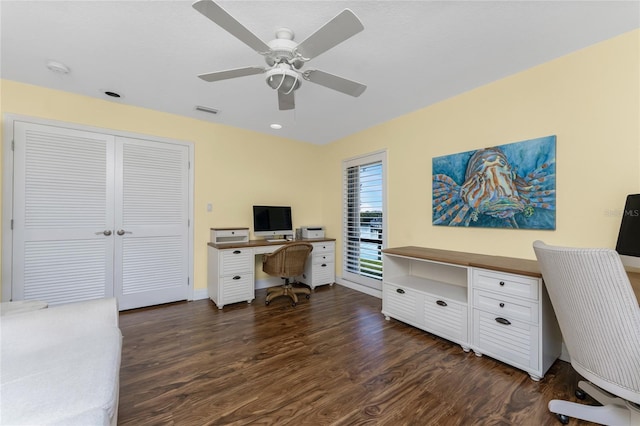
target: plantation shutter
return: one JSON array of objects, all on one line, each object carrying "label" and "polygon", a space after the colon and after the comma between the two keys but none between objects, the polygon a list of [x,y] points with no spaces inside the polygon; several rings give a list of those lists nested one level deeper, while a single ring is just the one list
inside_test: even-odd
[{"label": "plantation shutter", "polygon": [[343,166],[343,278],[350,281],[376,289],[381,291],[382,269],[382,250],[385,246],[385,214],[386,209],[385,194],[385,175],[386,152],[380,152],[344,161]]}]

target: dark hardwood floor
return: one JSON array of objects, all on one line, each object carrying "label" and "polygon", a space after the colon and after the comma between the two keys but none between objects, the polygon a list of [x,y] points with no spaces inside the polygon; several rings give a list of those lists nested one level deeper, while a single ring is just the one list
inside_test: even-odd
[{"label": "dark hardwood floor", "polygon": [[[295,308],[284,298],[275,299],[268,307],[264,305],[265,290],[258,290],[255,302],[229,305],[220,310],[209,300],[171,304],[120,313],[120,325],[124,338],[122,358],[119,415],[119,425],[281,425],[561,425],[547,409],[547,401],[554,398],[576,400],[573,394],[578,377],[567,362],[557,361],[541,382],[533,382],[526,373],[489,358],[466,353],[457,345],[397,321],[386,321],[381,313],[381,300],[338,285],[318,287],[309,300],[303,299]],[[588,425],[572,419],[570,425]]]}]

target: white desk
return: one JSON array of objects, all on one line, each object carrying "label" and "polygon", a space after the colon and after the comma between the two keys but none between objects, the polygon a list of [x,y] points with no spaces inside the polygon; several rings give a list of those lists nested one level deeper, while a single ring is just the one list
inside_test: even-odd
[{"label": "white desk", "polygon": [[[269,242],[265,240],[252,240],[245,243],[228,243],[222,244],[208,243],[208,288],[209,298],[221,309],[227,304],[245,301],[250,304],[255,297],[255,256],[273,252],[290,242]],[[314,247],[305,266],[305,270],[302,276],[296,277],[299,282],[309,285],[313,290],[317,285],[333,284],[335,280],[335,239],[324,239],[311,239],[297,240],[311,243]]]}]

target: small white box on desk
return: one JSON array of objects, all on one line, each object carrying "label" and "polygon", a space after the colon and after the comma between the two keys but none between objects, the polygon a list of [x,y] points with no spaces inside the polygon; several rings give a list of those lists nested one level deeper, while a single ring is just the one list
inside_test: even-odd
[{"label": "small white box on desk", "polygon": [[249,228],[210,228],[210,238],[212,243],[217,244],[240,243],[245,243],[249,241]]},{"label": "small white box on desk", "polygon": [[302,237],[303,239],[307,239],[324,238],[325,236],[325,231],[323,226],[304,226],[300,229],[302,229]]}]

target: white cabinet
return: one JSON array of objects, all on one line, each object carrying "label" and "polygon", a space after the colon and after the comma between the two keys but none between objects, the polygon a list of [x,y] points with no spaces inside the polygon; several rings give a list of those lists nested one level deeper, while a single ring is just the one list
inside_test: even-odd
[{"label": "white cabinet", "polygon": [[313,289],[317,286],[326,284],[333,285],[335,278],[335,242],[331,241],[325,241],[321,242],[313,242],[313,249],[305,265],[305,269],[302,276],[297,277],[298,281],[307,285]]},{"label": "white cabinet", "polygon": [[249,303],[255,298],[254,281],[254,252],[252,248],[239,248],[219,249],[208,245],[208,291],[210,299],[221,309],[227,304],[245,301]]},{"label": "white cabinet", "polygon": [[545,288],[535,261],[413,247],[402,247],[383,250],[384,269],[382,311],[387,319],[393,318],[445,338],[460,345],[466,351],[473,349],[477,356],[486,355],[525,371],[535,380],[540,380],[561,353],[561,335]]},{"label": "white cabinet", "polygon": [[474,268],[471,283],[473,295],[473,320],[472,347],[477,356],[485,354],[519,368],[529,373],[533,380],[540,380],[559,354],[561,349],[556,321],[541,278],[528,277],[507,273]]},{"label": "white cabinet", "polygon": [[383,253],[384,270],[382,312],[387,319],[394,318],[460,344],[465,351],[469,351],[467,287],[467,268]]}]

